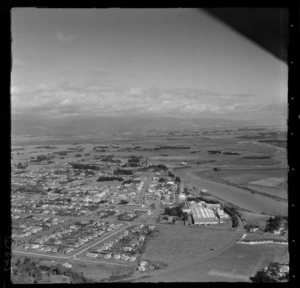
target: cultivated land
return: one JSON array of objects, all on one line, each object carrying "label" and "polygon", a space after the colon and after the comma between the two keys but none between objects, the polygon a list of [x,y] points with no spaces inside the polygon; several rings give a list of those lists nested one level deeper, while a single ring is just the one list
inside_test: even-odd
[{"label": "cultivated land", "polygon": [[[13,264],[19,258],[30,257],[40,264],[52,265],[70,263],[73,270],[83,274],[92,281],[143,281],[151,282],[164,281],[246,281],[257,271],[276,259],[288,260],[288,248],[275,244],[253,246],[236,243],[245,232],[241,220],[234,229],[231,221],[209,227],[187,226],[180,220],[174,224],[158,224],[158,219],[166,207],[174,207],[183,202],[179,198],[179,190],[189,186],[189,196],[215,200],[224,205],[237,208],[244,224],[258,225],[263,230],[270,216],[287,215],[287,174],[286,151],[282,145],[282,135],[280,131],[272,134],[266,129],[257,130],[229,129],[224,130],[216,128],[186,131],[153,131],[137,133],[120,133],[100,135],[72,135],[54,138],[49,136],[12,138],[12,181],[13,233],[20,236],[13,238]],[[165,164],[169,171],[180,177],[182,187],[164,171],[152,169],[143,171],[138,168],[126,166],[132,155],[143,160],[139,167]],[[137,271],[141,261],[161,264],[162,269]],[[44,282],[70,282],[70,276],[51,275]],[[114,240],[127,230],[132,237],[127,236],[106,250],[102,248]],[[72,168],[69,163],[96,165],[100,170]],[[99,176],[122,176],[122,180],[97,182]],[[112,174],[118,168],[133,170],[133,176]],[[155,232],[150,238],[139,225],[155,226]],[[123,252],[126,246],[134,247],[133,252]],[[44,161],[35,161],[39,155],[47,156]],[[22,276],[16,275],[14,279],[18,283],[22,282]],[[23,185],[31,187],[24,191],[18,192]],[[126,255],[137,258],[130,263]],[[31,248],[42,240],[39,249]],[[98,256],[87,256],[86,253],[96,253]],[[159,178],[165,178],[165,182],[160,185]],[[60,232],[71,228],[65,235]],[[137,229],[137,232],[130,232],[131,228]],[[79,241],[88,236],[84,243]],[[29,277],[25,282],[34,280]],[[55,238],[46,238],[52,234]],[[121,204],[122,199],[128,203]],[[278,146],[277,138],[281,140]]]},{"label": "cultivated land", "polygon": [[218,171],[214,171],[210,170],[199,172],[199,176],[217,181],[231,185],[234,185],[238,187],[247,188],[254,192],[260,193],[266,196],[287,199],[287,177],[288,169],[284,168],[250,169],[227,169],[225,168]]}]

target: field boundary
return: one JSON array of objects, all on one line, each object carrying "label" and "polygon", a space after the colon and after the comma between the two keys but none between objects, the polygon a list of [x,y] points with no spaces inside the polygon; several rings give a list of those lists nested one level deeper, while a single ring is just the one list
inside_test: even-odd
[{"label": "field boundary", "polygon": [[257,191],[247,187],[238,185],[234,183],[227,181],[223,179],[211,176],[204,175],[200,172],[196,172],[195,170],[194,174],[195,174],[199,177],[209,180],[217,182],[228,185],[228,186],[232,186],[237,188],[246,190],[254,194],[258,194],[265,197],[270,198],[274,200],[279,201],[288,202],[288,199],[277,196],[272,195],[262,192]]}]

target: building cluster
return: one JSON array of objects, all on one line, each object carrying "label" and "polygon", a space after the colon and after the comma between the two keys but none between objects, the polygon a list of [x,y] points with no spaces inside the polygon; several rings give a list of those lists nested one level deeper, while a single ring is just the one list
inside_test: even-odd
[{"label": "building cluster", "polygon": [[[154,199],[159,198],[162,204],[166,205],[164,204],[170,205],[174,204],[176,200],[177,184],[175,184],[172,178],[173,177],[169,177],[165,176],[163,172],[156,172],[155,176],[152,179],[146,194],[145,195],[154,197]],[[158,181],[163,177],[165,181]]]},{"label": "building cluster", "polygon": [[228,219],[229,215],[225,213],[220,204],[214,204],[206,203],[203,201],[198,202],[192,201],[190,201],[186,204],[189,208],[188,212],[190,212],[196,225],[207,225],[214,224],[223,223],[223,219]]},{"label": "building cluster", "polygon": [[132,226],[121,232],[113,236],[106,242],[93,247],[89,249],[85,256],[89,258],[108,259],[116,260],[121,261],[127,261],[131,262],[136,261],[141,250],[146,240],[150,235],[156,227],[153,225],[148,225],[142,224],[138,226]]},{"label": "building cluster", "polygon": [[71,252],[75,249],[80,247],[86,243],[96,239],[101,236],[123,225],[122,223],[114,224],[116,223],[103,222],[95,221],[91,220],[89,221],[85,221],[79,222],[70,226],[66,225],[49,234],[38,237],[30,240],[24,247],[27,251],[28,249],[33,250],[63,254],[67,254]]},{"label": "building cluster", "polygon": [[30,215],[23,219],[16,220],[14,224],[13,222],[12,229],[13,227],[12,239],[18,239],[27,238],[38,233],[39,232],[47,231],[50,227],[53,227],[64,222],[65,221],[57,218],[48,218],[50,217],[44,218]]},{"label": "building cluster", "polygon": [[272,262],[269,266],[265,267],[263,271],[271,278],[272,278],[278,281],[288,281],[289,279],[289,265],[276,262]]},{"label": "building cluster", "polygon": [[[17,219],[23,214],[45,214],[61,216],[82,216],[93,215],[100,208],[104,208],[112,204],[117,204],[122,200],[126,199],[132,203],[138,202],[139,195],[144,185],[147,178],[142,172],[137,172],[135,175],[126,177],[131,177],[132,183],[117,185],[109,183],[100,183],[96,181],[98,176],[87,176],[82,172],[72,168],[68,164],[61,167],[46,167],[15,175],[13,175],[12,184],[14,186],[12,198],[12,215],[13,219]],[[40,194],[39,200],[32,197],[36,193]],[[105,169],[103,168],[100,173],[104,173]],[[113,173],[110,169],[107,173]]]}]

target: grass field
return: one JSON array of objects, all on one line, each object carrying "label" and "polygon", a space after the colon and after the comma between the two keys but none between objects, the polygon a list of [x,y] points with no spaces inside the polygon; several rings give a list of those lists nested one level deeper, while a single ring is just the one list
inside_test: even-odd
[{"label": "grass field", "polygon": [[199,262],[193,262],[193,264],[178,268],[164,271],[156,275],[140,280],[144,282],[249,282],[249,277],[255,275],[256,272],[269,265],[272,261],[276,261],[277,259],[285,261],[288,259],[288,252],[287,247],[278,245],[259,245],[253,246],[249,245],[235,244],[234,246],[217,256],[206,261],[201,262],[201,258],[199,258]]},{"label": "grass field", "polygon": [[167,225],[159,226],[159,233],[149,242],[145,252],[141,258],[153,261],[159,261],[163,259],[164,262],[171,267],[175,264],[188,262],[196,258],[201,258],[201,257],[211,253],[216,249],[233,239],[236,234],[232,231],[220,229],[221,230],[202,227],[191,227],[171,225]]},{"label": "grass field", "polygon": [[271,187],[276,187],[283,183],[285,180],[284,178],[268,177],[270,178],[266,178],[256,181],[249,182],[249,184],[253,185],[257,185]]},{"label": "grass field", "polygon": [[243,211],[239,211],[241,215],[241,217],[245,224],[252,225],[257,225],[263,230],[265,229],[266,223],[266,221],[271,217],[268,215],[266,215],[254,213]]},{"label": "grass field", "polygon": [[262,159],[253,159],[237,158],[235,159],[223,161],[218,163],[218,165],[222,165],[241,166],[270,166],[277,165],[281,163],[280,161],[272,158]]}]

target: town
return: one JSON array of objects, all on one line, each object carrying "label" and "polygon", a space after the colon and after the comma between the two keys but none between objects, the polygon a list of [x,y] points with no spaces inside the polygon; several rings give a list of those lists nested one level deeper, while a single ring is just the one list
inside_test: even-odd
[{"label": "town", "polygon": [[[43,257],[64,260],[63,267],[72,269],[72,261],[126,266],[141,274],[151,269],[163,269],[164,265],[159,265],[141,258],[150,239],[158,232],[161,225],[198,226],[214,226],[223,229],[239,229],[244,225],[239,214],[234,208],[208,196],[208,191],[203,187],[199,190],[179,178],[173,168],[158,162],[149,162],[148,158],[137,155],[121,156],[117,157],[110,154],[87,159],[81,154],[78,162],[76,155],[84,149],[80,146],[69,147],[64,151],[57,152],[57,146],[38,146],[28,154],[34,154],[37,150],[48,151],[52,149],[52,153],[41,153],[25,161],[12,164],[12,193],[11,197],[12,209],[12,236],[13,252],[20,257],[24,256]],[[245,226],[246,232],[237,239],[237,243],[244,244],[262,243],[264,241],[274,241],[286,243],[287,225],[282,226],[282,221],[277,219],[277,224],[267,234],[254,225]],[[94,146],[86,156],[105,150],[109,146]],[[71,161],[58,162],[62,153],[64,158],[69,156]],[[16,156],[21,154],[20,150],[13,150]],[[187,163],[177,163],[182,166]]]}]

